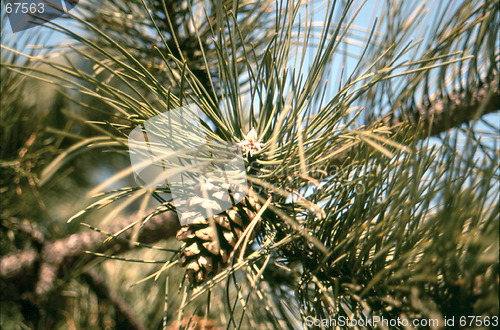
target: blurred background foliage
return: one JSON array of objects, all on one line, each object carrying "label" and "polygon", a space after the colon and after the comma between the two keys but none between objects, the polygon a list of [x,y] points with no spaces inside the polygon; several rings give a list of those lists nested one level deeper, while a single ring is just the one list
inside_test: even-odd
[{"label": "blurred background foliage", "polygon": [[[368,1],[273,2],[132,0],[82,1],[67,17],[25,33],[8,35],[7,19],[2,20],[1,127],[1,327],[6,329],[77,328],[157,329],[162,328],[302,328],[307,316],[328,319],[342,315],[354,318],[437,318],[468,315],[498,316],[498,194],[498,62],[498,4],[494,1]],[[158,198],[158,194],[138,188],[129,169],[127,134],[146,119],[188,103],[197,104],[206,116],[202,119],[213,140],[239,142],[254,127],[265,146],[257,155],[256,168],[249,164],[249,181],[262,192],[263,203],[272,196],[254,244],[230,268],[197,288],[189,287],[174,259],[180,244],[174,238],[177,220],[169,202]],[[142,223],[144,235],[128,229],[121,240],[111,236],[131,224]],[[67,36],[60,44],[50,45],[50,31]]]}]

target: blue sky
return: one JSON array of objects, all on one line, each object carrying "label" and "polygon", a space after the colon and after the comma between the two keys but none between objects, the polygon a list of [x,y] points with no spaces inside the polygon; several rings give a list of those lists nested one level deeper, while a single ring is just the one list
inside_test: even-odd
[{"label": "blue sky", "polygon": [[[333,96],[336,92],[340,83],[340,75],[343,71],[342,80],[345,82],[357,64],[357,58],[351,55],[359,55],[364,47],[364,41],[373,25],[375,18],[379,17],[378,26],[385,19],[381,15],[385,1],[369,0],[364,3],[354,21],[353,34],[347,37],[352,43],[344,43],[340,49],[350,54],[348,56],[338,53],[332,63],[328,78],[329,84],[327,90],[326,99]],[[29,48],[39,46],[52,46],[64,44],[69,41],[65,36],[46,26],[40,26],[26,31],[13,34],[9,24],[2,22],[2,44],[13,45],[8,40],[20,40],[16,48],[21,51],[27,51],[23,42],[29,39]],[[430,1],[427,7],[427,13],[419,13],[422,19],[412,32],[406,39],[415,41],[424,37],[423,45],[432,35],[432,31],[428,31],[435,19],[444,20],[451,11],[445,12],[444,8],[447,1]],[[326,9],[325,1],[309,1],[309,13],[313,13],[313,20],[319,23],[317,32],[320,32],[322,22],[324,18]],[[498,127],[500,120],[500,115],[497,113],[488,115],[483,118],[494,127]],[[351,13],[357,11],[363,2],[358,0],[352,6]],[[492,128],[479,122],[480,129],[486,132],[491,132]],[[313,59],[313,48],[306,53],[306,62]],[[57,18],[54,22],[68,24],[68,20],[64,18]],[[418,59],[420,50],[417,48],[410,57]],[[423,1],[413,2],[411,6],[417,8]],[[458,6],[463,2],[448,0],[453,2],[453,8]],[[341,6],[340,0],[336,6]],[[1,10],[4,12],[4,5]],[[74,9],[71,13],[76,13]]]}]

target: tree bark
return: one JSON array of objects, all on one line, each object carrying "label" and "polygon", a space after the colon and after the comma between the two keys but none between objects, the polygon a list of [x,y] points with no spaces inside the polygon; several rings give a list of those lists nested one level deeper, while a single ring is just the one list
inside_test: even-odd
[{"label": "tree bark", "polygon": [[[479,118],[482,116],[500,110],[499,78],[497,74],[489,82],[476,87],[472,88],[472,92],[462,91],[449,94],[444,97],[425,101],[419,105],[412,105],[407,108],[401,116],[395,116],[391,114],[386,115],[375,122],[372,126],[376,127],[383,125],[391,128],[394,137],[397,135],[399,127],[404,127],[408,130],[414,129],[416,139],[423,139],[429,136],[436,136],[452,128],[456,128],[463,124]],[[349,152],[346,151],[330,159],[327,167],[328,173],[335,173],[339,167],[344,166],[348,160]]]},{"label": "tree bark", "polygon": [[[128,242],[116,239],[107,240],[104,244],[104,235],[96,231],[87,230],[53,242],[47,241],[42,244],[41,253],[31,248],[19,252],[15,252],[0,258],[0,277],[10,282],[15,286],[34,283],[34,291],[37,296],[42,296],[52,289],[55,281],[60,275],[62,265],[69,270],[86,251],[102,252],[111,249],[117,254],[126,251],[131,248]],[[172,211],[168,211],[153,217],[140,229],[138,242],[149,244],[174,236],[179,228],[179,224],[176,213]],[[115,224],[102,229],[113,234],[135,221],[134,217],[128,217]],[[134,228],[130,228],[118,237],[130,239]]]}]

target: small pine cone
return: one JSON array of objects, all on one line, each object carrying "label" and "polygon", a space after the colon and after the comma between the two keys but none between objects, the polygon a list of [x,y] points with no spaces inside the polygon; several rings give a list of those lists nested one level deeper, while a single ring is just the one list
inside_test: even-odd
[{"label": "small pine cone", "polygon": [[[186,276],[191,284],[198,284],[217,274],[229,264],[230,259],[240,248],[235,251],[234,247],[243,234],[245,230],[260,209],[260,205],[251,187],[248,193],[244,198],[236,198],[237,192],[232,192],[233,200],[242,200],[230,209],[220,212],[220,207],[212,201],[220,196],[221,189],[209,183],[202,187],[204,191],[209,193],[212,197],[210,201],[198,196],[194,196],[187,201],[188,205],[192,212],[185,212],[182,216],[182,220],[188,220],[189,224],[181,227],[176,236],[178,240],[185,243],[179,254],[179,265],[186,268]],[[200,207],[210,207],[215,215],[208,219],[204,218],[196,209]],[[230,188],[222,185],[222,189]],[[200,188],[196,189],[200,193]]]},{"label": "small pine cone", "polygon": [[177,330],[181,329],[186,330],[211,330],[220,329],[216,325],[215,321],[211,319],[206,319],[196,315],[189,317],[183,318],[181,322],[175,320],[171,325],[166,328],[168,330]]}]

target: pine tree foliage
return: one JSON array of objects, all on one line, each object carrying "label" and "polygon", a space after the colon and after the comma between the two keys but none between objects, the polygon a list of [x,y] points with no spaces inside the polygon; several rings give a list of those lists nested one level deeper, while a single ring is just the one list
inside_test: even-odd
[{"label": "pine tree foliage", "polygon": [[[101,266],[103,274],[117,274],[113,267],[127,269],[157,295],[149,306],[143,302],[150,297],[139,293],[127,297],[127,278],[116,282],[117,290],[137,309],[152,319],[141,319],[149,328],[191,326],[201,317],[227,328],[300,328],[309,318],[322,319],[345,317],[368,320],[376,316],[388,319],[447,318],[467,315],[498,316],[498,247],[499,241],[498,128],[487,118],[498,109],[498,6],[495,1],[388,1],[381,6],[369,30],[356,26],[363,3],[350,1],[326,1],[321,3],[286,1],[273,2],[132,0],[88,1],[79,5],[78,15],[69,14],[79,29],[55,22],[47,24],[70,37],[73,43],[66,51],[51,49],[59,58],[25,55],[37,67],[2,58],[2,64],[11,74],[30,75],[57,85],[63,95],[84,111],[86,116],[68,114],[95,129],[92,135],[64,151],[39,173],[37,184],[47,185],[89,148],[106,150],[109,157],[127,157],[127,134],[135,127],[154,116],[192,102],[204,112],[204,127],[212,140],[241,143],[253,127],[263,147],[247,158],[248,181],[252,186],[257,207],[244,218],[248,225],[257,214],[259,225],[250,232],[230,238],[247,249],[225,256],[215,271],[190,267],[189,248],[169,241],[162,249],[144,248],[133,252],[122,260],[162,263],[158,266]],[[103,215],[107,221],[134,204],[139,215],[133,225],[139,232],[155,214],[176,210],[172,201],[161,197],[168,189],[151,190],[134,186],[112,190],[111,186],[131,174],[129,167],[92,189],[96,201],[69,220],[80,221]],[[205,258],[210,249],[202,247],[207,240],[181,233],[181,241],[197,244],[196,259]],[[187,265],[189,282],[181,279],[179,265]],[[21,56],[6,44],[2,50]],[[156,201],[151,212],[146,210],[151,200]],[[234,220],[229,213],[219,218]],[[155,280],[167,277],[167,284]],[[247,225],[236,228],[242,233]]]}]

